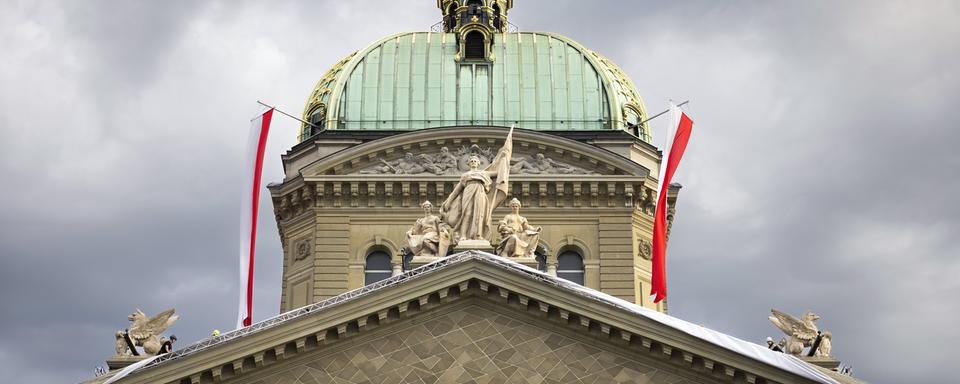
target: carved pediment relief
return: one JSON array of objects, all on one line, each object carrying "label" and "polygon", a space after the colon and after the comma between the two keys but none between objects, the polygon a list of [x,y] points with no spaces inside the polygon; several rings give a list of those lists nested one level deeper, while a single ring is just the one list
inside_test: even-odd
[{"label": "carved pediment relief", "polygon": [[[361,177],[369,175],[420,176],[457,176],[468,169],[467,161],[472,155],[481,158],[481,168],[488,164],[502,145],[506,128],[483,128],[455,129],[446,128],[430,129],[395,135],[354,146],[321,159],[301,170],[303,177],[322,176],[354,176]],[[540,132],[516,130],[514,136],[513,157],[511,163],[511,173],[520,176],[552,175],[637,176],[644,177],[649,174],[649,170],[619,155],[600,147]]]},{"label": "carved pediment relief", "polygon": [[[475,156],[481,160],[481,168],[486,167],[496,154],[496,149],[491,146],[482,147],[477,144],[461,145],[456,151],[452,151],[446,146],[440,147],[439,152],[431,153],[423,153],[405,152],[403,156],[396,160],[390,161],[379,158],[379,163],[371,165],[363,169],[356,170],[351,174],[393,174],[402,175],[407,174],[458,175],[469,169],[467,162],[470,157]],[[549,157],[542,152],[531,155],[516,154],[511,161],[511,173],[516,175],[531,174],[563,174],[572,175],[599,174]]]}]

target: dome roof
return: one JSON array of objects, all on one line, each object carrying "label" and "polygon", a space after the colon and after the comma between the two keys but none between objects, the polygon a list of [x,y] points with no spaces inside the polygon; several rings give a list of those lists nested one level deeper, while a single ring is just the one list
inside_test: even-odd
[{"label": "dome roof", "polygon": [[[327,129],[342,130],[408,130],[463,125],[508,126],[537,130],[626,130],[649,142],[649,129],[644,125],[634,133],[633,127],[647,117],[643,103],[631,80],[610,60],[563,36],[538,32],[494,33],[489,61],[458,60],[456,35],[452,33],[430,32],[410,32],[390,36],[346,57],[334,65],[319,81],[308,99],[303,118]],[[305,124],[301,132],[302,141],[316,131]]]}]

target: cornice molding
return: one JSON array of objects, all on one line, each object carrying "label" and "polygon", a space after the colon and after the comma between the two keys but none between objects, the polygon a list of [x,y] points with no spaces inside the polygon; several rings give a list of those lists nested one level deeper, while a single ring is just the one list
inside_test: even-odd
[{"label": "cornice molding", "polygon": [[654,356],[664,364],[690,372],[703,374],[722,382],[812,382],[808,379],[749,358],[667,326],[651,319],[563,288],[548,280],[536,280],[519,271],[474,258],[468,258],[437,270],[407,279],[401,284],[389,285],[330,307],[307,313],[253,333],[149,367],[123,379],[119,383],[194,383],[215,382],[244,375],[297,356],[351,340],[354,336],[467,299],[493,301],[498,305],[538,316],[554,324],[561,324],[589,336],[646,356]]}]

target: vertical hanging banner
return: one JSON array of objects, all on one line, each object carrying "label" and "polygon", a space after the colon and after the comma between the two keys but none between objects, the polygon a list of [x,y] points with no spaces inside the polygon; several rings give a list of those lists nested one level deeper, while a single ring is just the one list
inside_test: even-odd
[{"label": "vertical hanging banner", "polygon": [[246,158],[244,166],[244,180],[242,185],[239,263],[240,282],[239,287],[239,304],[237,329],[252,325],[252,305],[255,251],[259,197],[261,189],[261,175],[264,155],[270,125],[274,109],[270,108],[259,116],[251,121],[251,125]]},{"label": "vertical hanging banner", "polygon": [[660,168],[657,202],[654,221],[652,244],[652,278],[650,295],[654,297],[652,302],[657,303],[666,297],[665,255],[666,247],[666,227],[667,193],[670,183],[685,150],[692,132],[693,122],[677,105],[670,103],[670,110],[672,118],[673,137],[669,142],[669,147],[664,150],[664,156],[661,161]]}]

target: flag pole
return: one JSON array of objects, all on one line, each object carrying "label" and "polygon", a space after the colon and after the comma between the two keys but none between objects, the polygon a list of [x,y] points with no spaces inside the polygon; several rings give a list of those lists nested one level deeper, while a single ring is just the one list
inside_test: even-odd
[{"label": "flag pole", "polygon": [[317,129],[322,129],[321,127],[309,122],[303,120],[285,112],[285,111],[279,109],[274,106],[269,105],[258,100],[257,99],[257,103],[261,105],[266,107],[271,108],[282,114],[286,116],[294,119],[303,123],[311,126]]},{"label": "flag pole", "polygon": [[[669,109],[661,112],[655,115],[644,120],[637,124],[639,126],[670,111]],[[681,107],[689,103],[690,99],[685,101],[679,104],[677,104],[677,107]],[[262,104],[266,106],[266,104],[260,103]],[[283,113],[282,110],[281,113]]]}]

